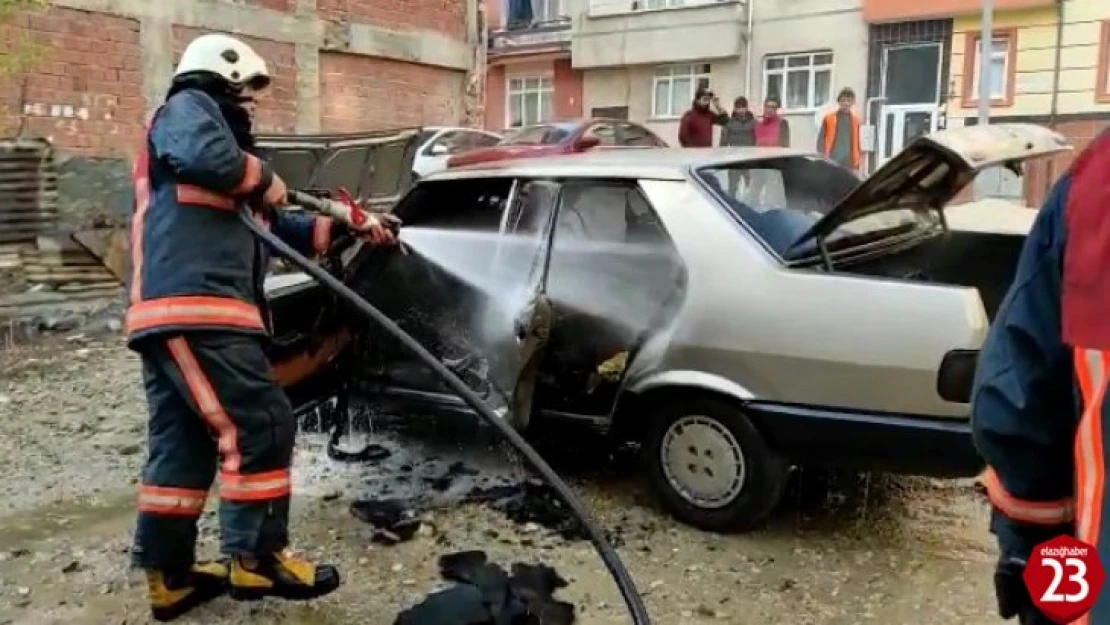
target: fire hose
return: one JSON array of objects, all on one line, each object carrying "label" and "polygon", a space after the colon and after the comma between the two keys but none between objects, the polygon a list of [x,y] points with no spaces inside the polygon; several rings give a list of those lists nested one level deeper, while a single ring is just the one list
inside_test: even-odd
[{"label": "fire hose", "polygon": [[[428,350],[390,318],[323,268],[299,253],[256,221],[247,208],[240,212],[240,218],[256,237],[302,270],[325,288],[331,291],[366,318],[375,322],[401,342],[448,384],[454,392],[490,426],[499,432],[527,461],[543,480],[549,484],[581,524],[590,541],[606,566],[619,589],[635,625],[650,625],[651,621],[642,598],[631,576],[613,547],[590,517],[584,506],[571,489],[521,435],[505,422],[469,387]],[[313,212],[329,215],[334,214],[336,203],[292,190],[289,195],[289,201]]]}]

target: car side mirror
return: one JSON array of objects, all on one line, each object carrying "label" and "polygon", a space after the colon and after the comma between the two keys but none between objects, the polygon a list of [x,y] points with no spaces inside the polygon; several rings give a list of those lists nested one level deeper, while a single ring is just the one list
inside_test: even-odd
[{"label": "car side mirror", "polygon": [[579,152],[583,152],[589,149],[596,147],[601,143],[599,138],[595,137],[582,137],[577,140],[574,145],[574,151]]},{"label": "car side mirror", "polygon": [[449,153],[448,147],[444,144],[436,144],[431,147],[430,153],[434,156],[441,156],[445,155]]}]

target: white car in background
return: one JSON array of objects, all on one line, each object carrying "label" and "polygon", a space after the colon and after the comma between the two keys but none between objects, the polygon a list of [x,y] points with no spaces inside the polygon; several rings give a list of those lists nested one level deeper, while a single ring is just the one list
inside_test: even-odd
[{"label": "white car in background", "polygon": [[502,136],[494,132],[471,128],[455,127],[424,127],[418,142],[418,146],[412,169],[414,182],[431,174],[446,169],[447,158],[451,155],[473,149],[493,146],[502,140]]}]

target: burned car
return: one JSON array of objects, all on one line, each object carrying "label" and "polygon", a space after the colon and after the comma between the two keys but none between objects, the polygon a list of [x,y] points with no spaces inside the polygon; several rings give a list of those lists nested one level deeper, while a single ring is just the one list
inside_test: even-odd
[{"label": "burned car", "polygon": [[[404,221],[409,253],[356,247],[337,249],[325,260],[332,271],[429,348],[519,429],[536,438],[579,422],[641,445],[649,479],[667,510],[684,522],[712,531],[741,530],[759,525],[779,501],[793,466],[841,468],[946,477],[975,476],[983,468],[970,437],[968,400],[976,355],[1012,275],[1024,237],[1020,230],[949,227],[945,206],[986,167],[1019,168],[1023,160],[1069,149],[1060,135],[1035,125],[962,127],[919,138],[866,181],[814,154],[792,149],[674,149],[611,151],[493,163],[437,172],[401,194],[403,183],[383,184],[378,196],[401,195],[391,210]],[[352,392],[410,413],[469,413],[467,406],[397,341],[344,309],[330,293],[300,274],[273,277],[266,288],[276,335],[271,352],[275,375],[300,411],[341,408]],[[393,137],[394,159],[412,158],[402,137]],[[318,143],[313,162],[327,162],[330,148]],[[377,170],[408,171],[408,165],[377,163]]]}]

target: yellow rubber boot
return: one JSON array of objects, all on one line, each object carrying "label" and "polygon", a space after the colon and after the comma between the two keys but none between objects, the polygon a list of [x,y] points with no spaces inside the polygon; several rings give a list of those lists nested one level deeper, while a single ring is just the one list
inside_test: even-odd
[{"label": "yellow rubber boot", "polygon": [[159,571],[147,571],[148,593],[154,620],[160,622],[171,621],[226,592],[229,576],[229,569],[226,565],[216,562],[196,563],[188,573],[170,574]]},{"label": "yellow rubber boot", "polygon": [[232,563],[229,580],[231,598],[241,601],[256,601],[269,596],[289,600],[310,600],[333,592],[340,584],[340,574],[334,566],[314,564],[286,550],[259,559],[235,558]]}]

